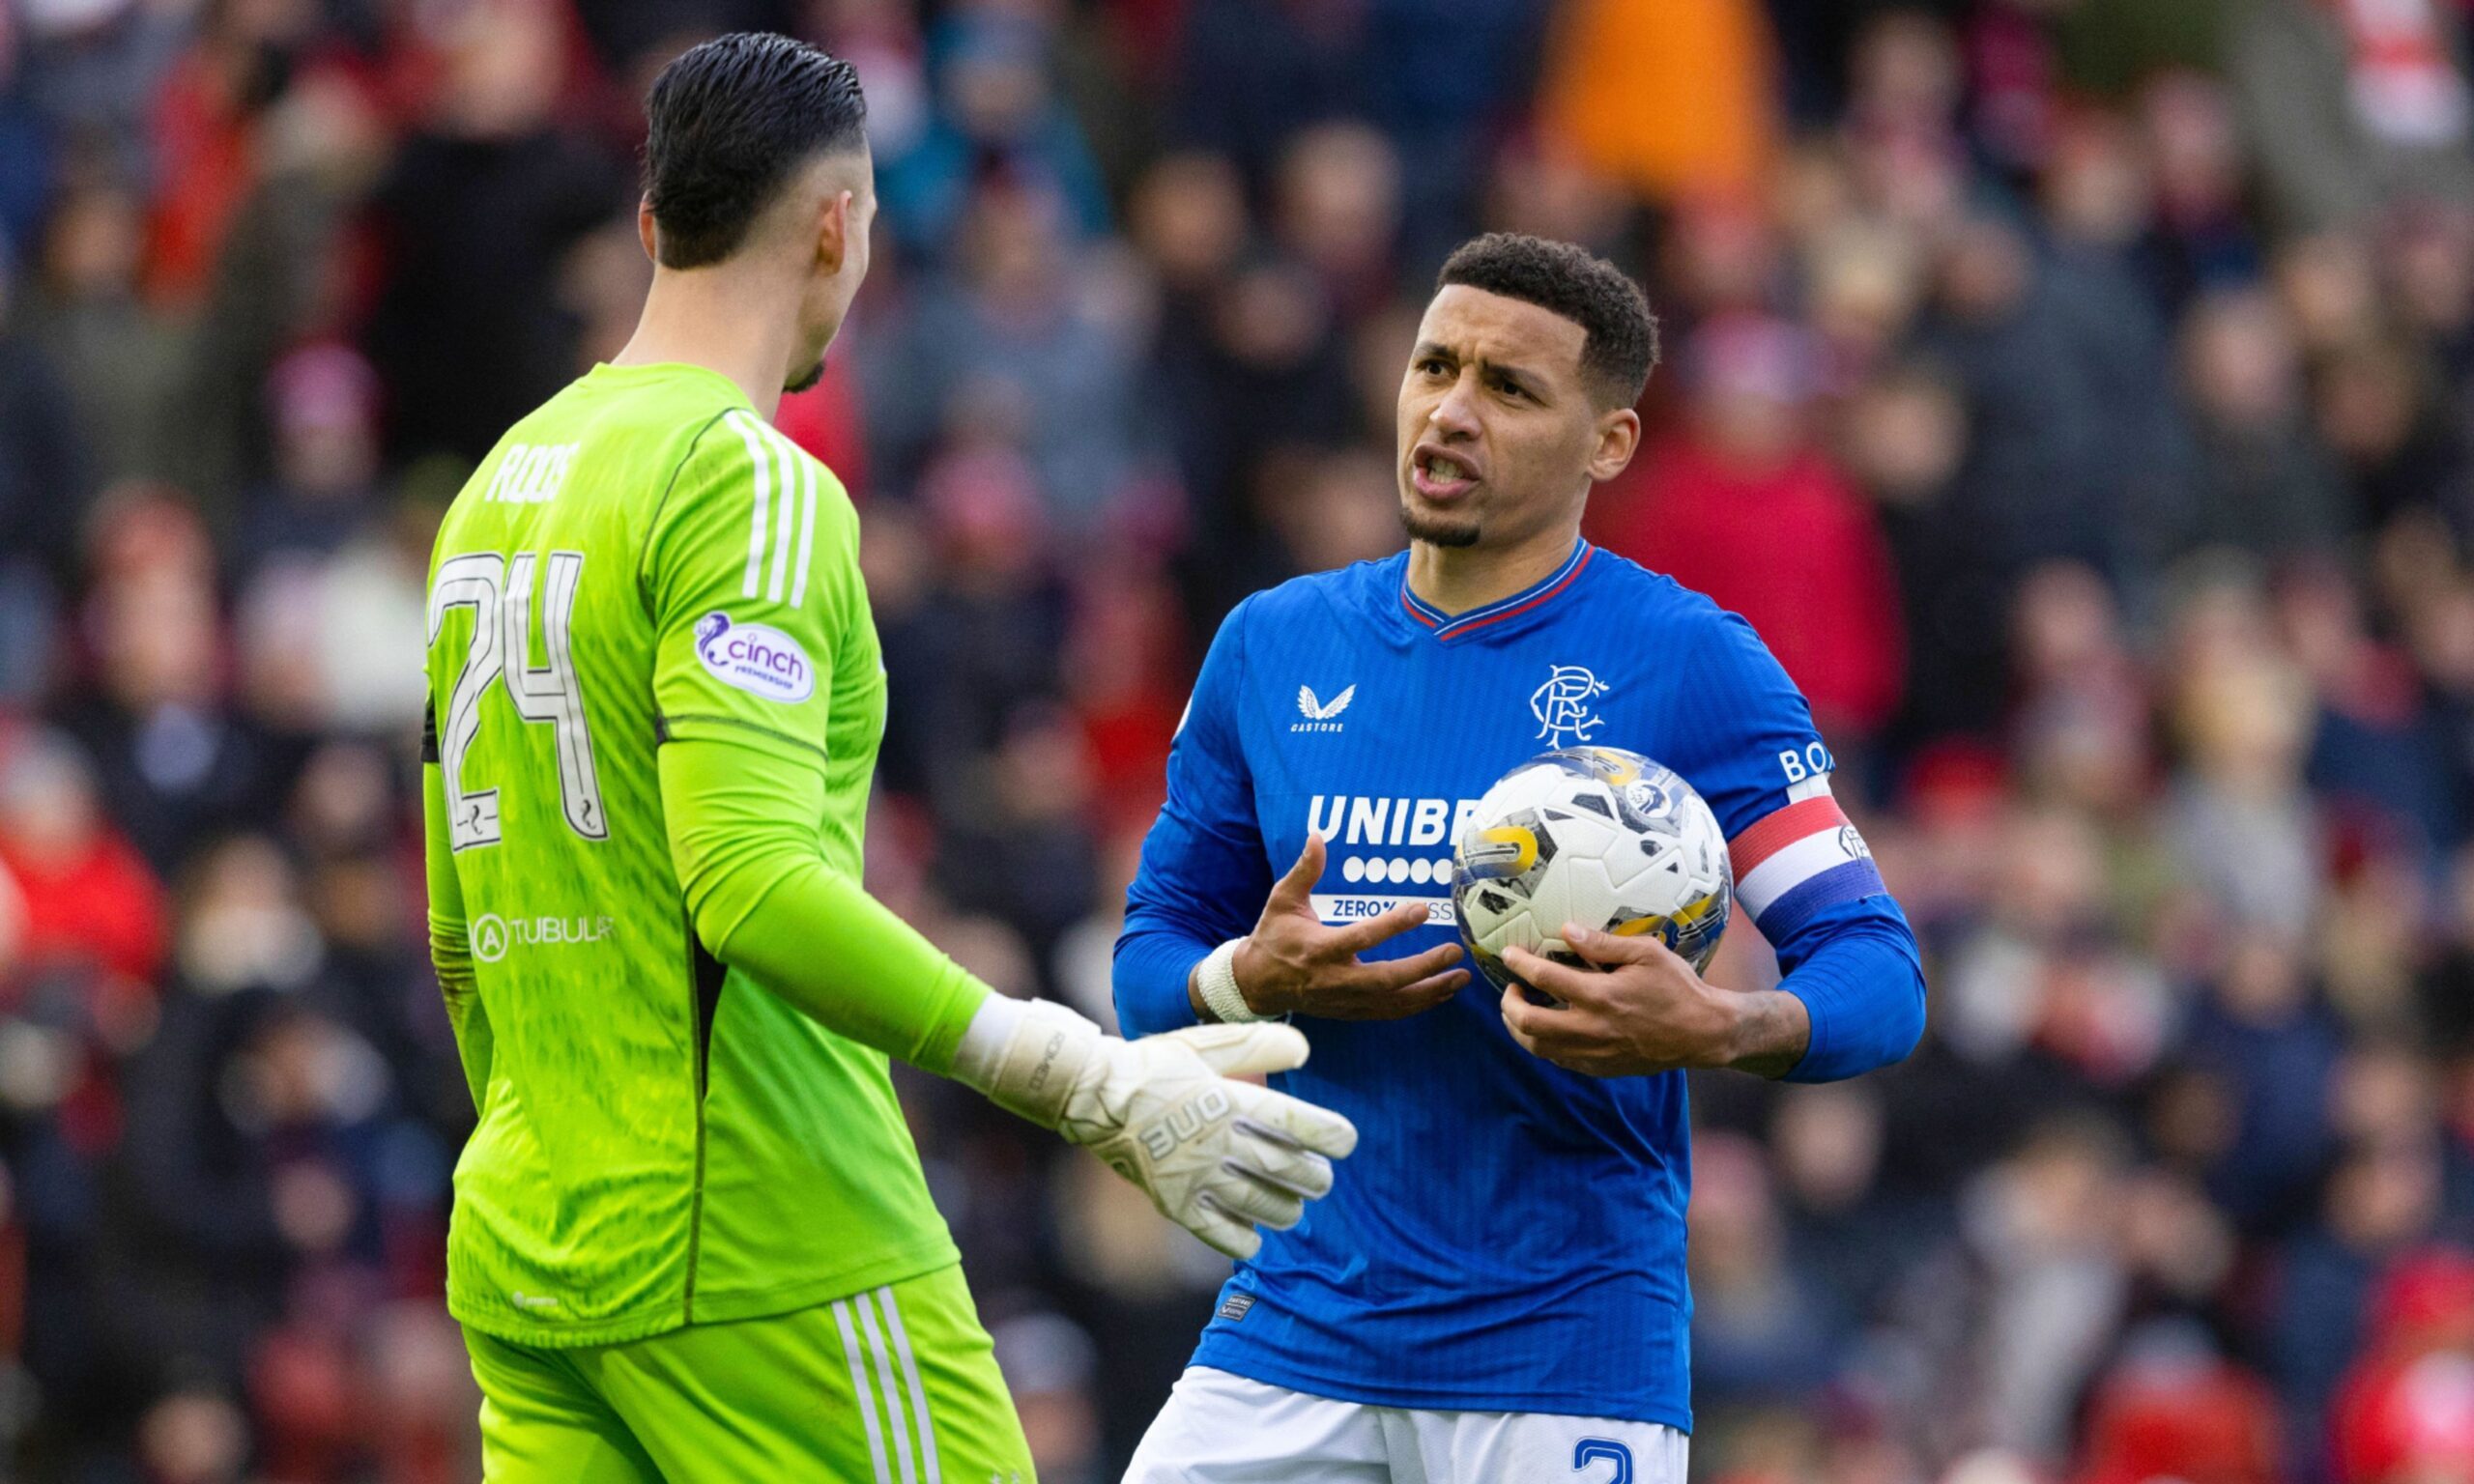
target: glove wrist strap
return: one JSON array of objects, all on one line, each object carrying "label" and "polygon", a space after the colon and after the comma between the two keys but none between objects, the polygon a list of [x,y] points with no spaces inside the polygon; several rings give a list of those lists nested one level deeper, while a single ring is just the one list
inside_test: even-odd
[{"label": "glove wrist strap", "polygon": [[1097,1025],[1067,1007],[1048,1001],[1008,1002],[994,995],[975,1018],[953,1067],[956,1078],[977,1089],[998,1105],[1045,1127],[1055,1128],[1064,1121],[1068,1099],[1104,1036]]}]

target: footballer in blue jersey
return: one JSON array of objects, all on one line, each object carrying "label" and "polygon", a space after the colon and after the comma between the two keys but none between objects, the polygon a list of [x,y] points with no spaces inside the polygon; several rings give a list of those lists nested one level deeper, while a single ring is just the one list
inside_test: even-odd
[{"label": "footballer in blue jersey", "polygon": [[[1129,1036],[1208,1021],[1292,1016],[1312,1041],[1312,1060],[1276,1084],[1351,1118],[1365,1139],[1335,1192],[1237,1269],[1184,1377],[1134,1460],[1133,1484],[1335,1479],[1472,1484],[1558,1479],[1682,1484],[1690,1421],[1685,1216],[1690,1173],[1685,1069],[1725,1069],[1813,1082],[1852,1076],[1905,1057],[1922,1031],[1925,990],[1913,935],[1831,793],[1832,760],[1802,698],[1746,622],[1702,596],[1584,541],[1578,528],[1590,488],[1623,470],[1639,441],[1635,406],[1655,356],[1655,325],[1638,288],[1615,268],[1569,245],[1496,234],[1466,244],[1443,269],[1399,391],[1397,469],[1409,551],[1255,593],[1229,614],[1210,649],[1169,759],[1167,799],[1144,847],[1115,961],[1115,999]],[[1738,902],[1775,950],[1783,977],[1772,990],[1712,986],[1654,938],[1562,933],[1600,973],[1508,953],[1513,971],[1561,1004],[1498,992],[1461,965],[1450,897],[1453,842],[1491,781],[1536,753],[1580,742],[1630,748],[1676,769],[1705,796],[1730,840]]]}]

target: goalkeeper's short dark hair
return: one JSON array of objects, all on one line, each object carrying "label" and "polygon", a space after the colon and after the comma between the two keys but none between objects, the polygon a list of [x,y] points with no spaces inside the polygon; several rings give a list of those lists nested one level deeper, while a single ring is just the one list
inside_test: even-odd
[{"label": "goalkeeper's short dark hair", "polygon": [[655,219],[658,258],[667,269],[692,269],[721,262],[738,249],[752,225],[793,171],[818,155],[858,151],[865,146],[865,101],[852,66],[813,45],[772,33],[739,32],[705,41],[676,57],[658,74],[647,100],[648,133],[644,152],[644,192]]},{"label": "goalkeeper's short dark hair", "polygon": [[1451,255],[1438,274],[1436,288],[1462,285],[1539,305],[1579,325],[1586,331],[1579,366],[1593,395],[1606,407],[1628,407],[1637,403],[1659,357],[1657,322],[1641,288],[1616,266],[1574,244],[1521,234],[1490,233],[1467,242]]}]

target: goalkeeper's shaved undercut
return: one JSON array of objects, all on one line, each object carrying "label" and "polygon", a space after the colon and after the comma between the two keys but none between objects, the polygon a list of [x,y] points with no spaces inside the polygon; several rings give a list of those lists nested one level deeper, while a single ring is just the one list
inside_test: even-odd
[{"label": "goalkeeper's shaved undercut", "polygon": [[644,154],[644,194],[657,228],[657,260],[664,269],[684,270],[713,266],[740,250],[755,225],[802,167],[820,157],[866,158],[866,102],[851,64],[808,43],[771,33],[734,33],[701,43],[676,57],[660,72],[647,100],[648,132]]},{"label": "goalkeeper's shaved undercut", "polygon": [[805,390],[823,375],[823,358],[867,273],[876,203],[864,99],[850,64],[789,36],[750,32],[726,35],[688,49],[664,68],[649,91],[638,234],[656,271],[636,335],[621,354],[622,363],[674,358],[722,368],[769,415],[781,392]]}]

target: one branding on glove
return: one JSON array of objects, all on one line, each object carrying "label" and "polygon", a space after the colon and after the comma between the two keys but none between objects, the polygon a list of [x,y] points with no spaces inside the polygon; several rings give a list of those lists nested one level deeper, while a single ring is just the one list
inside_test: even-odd
[{"label": "one branding on glove", "polygon": [[696,651],[701,663],[713,676],[724,683],[767,699],[787,703],[803,702],[815,694],[815,670],[803,648],[791,636],[764,624],[736,622],[726,614],[715,610],[698,621],[695,631]]},{"label": "one branding on glove", "polygon": [[1231,1108],[1225,1093],[1219,1085],[1207,1087],[1197,1096],[1172,1109],[1166,1119],[1144,1127],[1138,1134],[1145,1152],[1155,1162],[1165,1158],[1179,1146],[1226,1117]]}]

